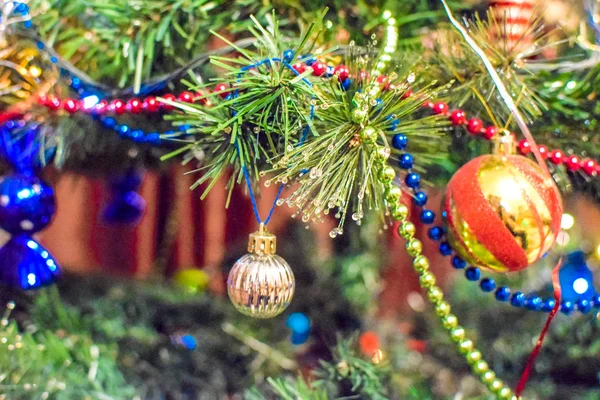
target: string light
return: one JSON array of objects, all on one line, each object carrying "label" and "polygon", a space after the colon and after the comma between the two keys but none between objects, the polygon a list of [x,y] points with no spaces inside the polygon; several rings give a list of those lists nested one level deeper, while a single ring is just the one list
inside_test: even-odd
[{"label": "string light", "polygon": [[562,215],[561,224],[561,229],[565,230],[569,230],[570,229],[574,226],[575,222],[575,220],[573,216],[567,213],[566,213]]},{"label": "string light", "polygon": [[576,293],[581,294],[586,293],[589,288],[589,284],[587,280],[583,278],[577,278],[573,283],[573,289]]}]

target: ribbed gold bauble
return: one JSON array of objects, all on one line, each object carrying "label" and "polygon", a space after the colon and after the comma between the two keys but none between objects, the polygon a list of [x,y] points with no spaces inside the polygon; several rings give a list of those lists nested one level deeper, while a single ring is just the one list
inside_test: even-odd
[{"label": "ribbed gold bauble", "polygon": [[289,264],[282,258],[275,254],[276,246],[276,237],[266,231],[262,223],[258,232],[251,234],[248,247],[249,254],[242,256],[235,264],[229,274],[227,283],[228,293],[231,301],[238,311],[249,316],[263,319],[275,317],[285,310],[291,301],[295,290],[295,279]]}]

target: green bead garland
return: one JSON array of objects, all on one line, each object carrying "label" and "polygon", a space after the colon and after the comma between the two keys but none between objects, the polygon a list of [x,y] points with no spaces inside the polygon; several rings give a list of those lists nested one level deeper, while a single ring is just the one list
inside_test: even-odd
[{"label": "green bead garland", "polygon": [[[474,373],[480,380],[498,399],[519,400],[507,386],[500,380],[496,378],[496,374],[482,358],[481,354],[474,346],[472,341],[466,338],[465,329],[459,325],[458,318],[450,312],[451,308],[449,303],[445,301],[442,290],[437,286],[434,274],[429,271],[429,260],[421,253],[423,245],[418,239],[414,238],[415,230],[414,224],[407,220],[408,208],[400,202],[400,189],[392,184],[392,174],[388,171],[379,175],[379,179],[385,186],[386,199],[393,218],[400,222],[398,233],[407,241],[406,250],[413,259],[413,267],[419,275],[419,281],[420,285],[427,295],[428,300],[433,304],[436,313],[440,319],[443,327],[449,334],[452,340],[456,344],[459,351],[465,358]],[[381,169],[386,167],[382,164]]]}]

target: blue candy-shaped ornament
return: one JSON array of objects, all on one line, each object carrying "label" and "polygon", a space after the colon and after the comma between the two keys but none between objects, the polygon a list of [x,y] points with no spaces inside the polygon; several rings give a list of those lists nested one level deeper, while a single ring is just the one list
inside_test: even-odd
[{"label": "blue candy-shaped ornament", "polygon": [[289,315],[286,321],[286,324],[291,331],[291,338],[292,344],[297,345],[303,344],[307,341],[310,336],[311,328],[311,321],[304,313],[296,312]]},{"label": "blue candy-shaped ornament", "polygon": [[123,175],[117,178],[111,183],[112,199],[103,211],[103,218],[106,222],[114,224],[129,224],[138,222],[144,214],[146,207],[146,201],[137,192],[141,185],[142,181],[142,175],[138,170],[130,169]]},{"label": "blue candy-shaped ornament", "polygon": [[33,174],[40,148],[35,139],[38,128],[10,122],[0,128],[0,155],[14,167],[15,172],[10,175],[0,178],[0,228],[10,233],[12,237],[0,250],[0,282],[25,289],[38,288],[53,283],[60,272],[56,262],[48,251],[32,238],[33,234],[42,230],[51,222],[56,210],[55,196],[52,188]]},{"label": "blue candy-shaped ornament", "polygon": [[562,300],[569,301],[575,303],[580,300],[585,300],[589,301],[593,299],[595,294],[593,274],[585,262],[585,256],[583,252],[579,251],[575,251],[567,256],[567,260],[561,268],[559,272],[559,276],[561,288],[561,296]]}]

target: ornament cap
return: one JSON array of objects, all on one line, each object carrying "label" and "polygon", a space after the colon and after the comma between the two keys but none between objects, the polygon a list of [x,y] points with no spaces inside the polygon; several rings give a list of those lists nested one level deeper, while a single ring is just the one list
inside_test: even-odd
[{"label": "ornament cap", "polygon": [[502,130],[499,134],[494,137],[491,143],[491,150],[492,154],[505,156],[510,155],[516,154],[517,143],[514,135],[507,130]]},{"label": "ornament cap", "polygon": [[275,254],[276,250],[276,236],[267,232],[264,223],[260,223],[259,230],[249,235],[248,252],[253,253],[259,255],[264,255]]}]

